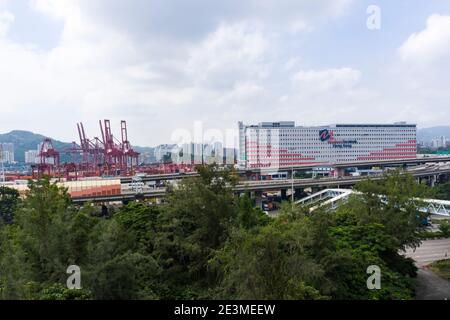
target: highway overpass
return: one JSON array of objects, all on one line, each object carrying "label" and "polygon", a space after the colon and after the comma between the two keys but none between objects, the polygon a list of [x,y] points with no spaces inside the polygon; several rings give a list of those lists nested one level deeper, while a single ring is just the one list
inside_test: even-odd
[{"label": "highway overpass", "polygon": [[[315,189],[330,188],[345,188],[350,187],[360,181],[367,179],[367,177],[357,176],[359,177],[324,178],[306,179],[267,180],[257,181],[248,181],[240,183],[234,187],[234,191],[238,193],[245,192],[255,192],[287,190],[292,188],[297,189],[311,188]],[[157,198],[165,196],[166,192],[166,187],[154,188],[145,185],[138,190],[127,183],[123,183],[122,195],[85,197],[79,198],[73,198],[73,203],[83,203],[88,201],[97,202],[102,202],[123,201],[132,200],[138,197],[149,198]],[[418,179],[431,179],[432,182],[436,182],[439,176],[450,175],[450,165],[442,166],[437,165],[428,168],[416,169],[409,171],[412,176]],[[383,179],[382,175],[372,176],[371,179]]]},{"label": "highway overpass", "polygon": [[[391,166],[414,165],[419,165],[429,163],[450,162],[450,156],[437,156],[433,157],[419,157],[412,159],[401,159],[383,160],[365,161],[351,162],[331,164],[316,164],[300,165],[292,167],[285,167],[279,168],[279,171],[304,170],[312,169],[318,167],[346,168],[358,167],[362,168],[367,167],[382,167]],[[275,168],[256,168],[254,169],[243,169],[239,170],[240,173],[251,172],[273,172]]]},{"label": "highway overpass", "polygon": [[[302,165],[291,167],[287,167],[279,168],[278,171],[288,172],[292,171],[309,170],[319,167],[331,167],[337,169],[342,169],[356,167],[360,168],[379,167],[393,166],[412,165],[420,165],[428,163],[435,163],[450,162],[450,156],[443,156],[439,157],[420,157],[413,159],[382,160],[372,161],[365,161],[346,163],[323,165],[313,165],[315,164]],[[187,173],[173,173],[165,174],[145,175],[140,177],[144,182],[155,181],[161,181],[179,179],[198,176],[198,173],[194,172]],[[278,169],[273,168],[260,168],[256,169],[240,169],[236,171],[243,177],[249,173],[258,173],[273,172]],[[121,177],[121,183],[131,183],[133,178],[134,177]]]},{"label": "highway overpass", "polygon": [[[325,187],[335,187],[339,188],[345,186],[351,186],[362,180],[367,179],[367,177],[362,177],[357,177],[324,178],[308,179],[296,179],[276,180],[250,181],[239,184],[235,188],[236,191],[243,191],[252,190],[250,191],[262,190],[266,191],[273,190],[291,188],[293,183],[294,188],[301,188],[316,187],[320,188]],[[408,171],[416,178],[424,178],[436,176],[444,174],[450,174],[450,164],[449,166],[441,169],[434,169],[430,170],[424,169],[425,170]],[[380,179],[384,177],[380,175],[378,176],[371,176],[371,179]]]}]

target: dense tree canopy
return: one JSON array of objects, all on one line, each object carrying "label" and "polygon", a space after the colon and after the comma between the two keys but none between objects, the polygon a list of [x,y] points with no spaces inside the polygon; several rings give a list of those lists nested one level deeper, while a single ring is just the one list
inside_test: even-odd
[{"label": "dense tree canopy", "polygon": [[8,187],[0,186],[0,224],[4,223],[8,224],[13,222],[14,215],[19,199],[19,194],[17,190]]},{"label": "dense tree canopy", "polygon": [[450,182],[449,182],[442,184],[437,187],[435,192],[436,198],[444,200],[450,200]]},{"label": "dense tree canopy", "polygon": [[[234,171],[212,165],[199,168],[200,177],[185,179],[170,191],[164,205],[151,205],[141,202],[133,202],[110,211],[106,216],[101,208],[89,203],[81,207],[73,205],[66,191],[45,180],[30,183],[30,191],[26,198],[19,200],[18,194],[7,188],[0,189],[0,206],[2,222],[0,226],[0,299],[208,299],[410,299],[414,294],[411,279],[417,272],[412,261],[403,257],[399,252],[408,246],[418,246],[421,216],[416,212],[420,202],[413,199],[429,195],[430,190],[416,183],[410,176],[396,172],[379,181],[366,180],[355,187],[361,193],[354,196],[336,210],[323,207],[311,213],[305,208],[283,204],[278,217],[270,218],[259,208],[255,208],[248,194],[237,195],[231,190],[237,179]],[[367,268],[372,265],[380,267],[382,274],[381,290],[369,290],[366,285]],[[81,290],[66,288],[68,265],[78,265],[81,271]]]}]

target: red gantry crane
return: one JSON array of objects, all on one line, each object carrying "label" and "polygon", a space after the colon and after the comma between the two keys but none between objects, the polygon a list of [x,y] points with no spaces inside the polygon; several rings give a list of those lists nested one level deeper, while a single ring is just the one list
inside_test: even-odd
[{"label": "red gantry crane", "polygon": [[86,134],[82,123],[77,123],[77,128],[80,146],[73,142],[71,147],[61,153],[81,156],[81,160],[72,160],[72,162],[60,164],[60,153],[53,146],[51,139],[47,138],[42,142],[39,152],[39,164],[33,167],[33,177],[40,177],[44,174],[54,177],[60,177],[64,171],[67,180],[77,179],[79,177],[98,176],[109,175],[107,176],[130,175],[134,174],[134,166],[137,166],[139,153],[133,149],[128,139],[127,126],[124,120],[121,121],[121,141],[117,140],[112,133],[110,121],[106,119],[103,122],[99,121],[100,126],[101,138],[96,137],[89,139]]},{"label": "red gantry crane", "polygon": [[39,163],[33,167],[33,171],[32,173],[33,177],[42,177],[43,175],[47,175],[51,177],[60,177],[60,153],[54,148],[52,140],[46,137],[40,145],[38,156],[39,158]]}]

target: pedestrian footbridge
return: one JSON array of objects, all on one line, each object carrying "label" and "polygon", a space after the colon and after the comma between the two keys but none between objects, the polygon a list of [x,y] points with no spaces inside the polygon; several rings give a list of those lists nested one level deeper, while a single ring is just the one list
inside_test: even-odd
[{"label": "pedestrian footbridge", "polygon": [[[310,213],[320,207],[327,206],[331,207],[333,209],[337,208],[340,204],[344,202],[348,199],[350,195],[355,194],[360,194],[359,192],[349,189],[326,189],[299,200],[294,203],[309,207]],[[419,211],[435,215],[450,217],[450,201],[434,199],[414,199],[423,204]]]}]

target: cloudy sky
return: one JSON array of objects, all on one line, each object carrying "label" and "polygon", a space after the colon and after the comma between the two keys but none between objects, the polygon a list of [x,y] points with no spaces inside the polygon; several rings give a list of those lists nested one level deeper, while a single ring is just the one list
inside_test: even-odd
[{"label": "cloudy sky", "polygon": [[[409,121],[425,127],[450,123],[450,1],[436,0],[254,0],[192,1],[109,0],[0,0],[0,133],[18,129],[34,131],[65,141],[76,140],[76,122],[83,121],[89,136],[99,136],[98,119],[110,119],[117,134],[120,120],[127,119],[130,138],[134,144],[150,146],[170,141],[174,130],[193,130],[194,122],[201,121],[204,127],[222,130],[234,128],[239,120],[249,124],[261,121],[293,120],[302,125],[315,125],[344,122],[380,122]],[[381,30],[372,30],[367,27],[367,7],[373,4],[381,9]]]}]

